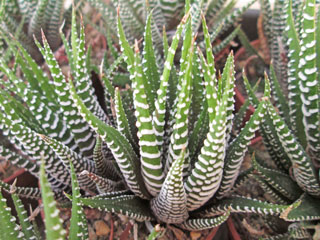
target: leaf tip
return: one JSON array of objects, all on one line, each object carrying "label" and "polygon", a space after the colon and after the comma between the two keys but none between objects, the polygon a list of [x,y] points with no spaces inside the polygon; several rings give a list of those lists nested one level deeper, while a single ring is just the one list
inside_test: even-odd
[{"label": "leaf tip", "polygon": [[13,183],[10,187],[10,192],[9,190],[10,194],[14,194],[15,193],[17,189],[16,185],[17,181],[17,179],[16,177]]}]

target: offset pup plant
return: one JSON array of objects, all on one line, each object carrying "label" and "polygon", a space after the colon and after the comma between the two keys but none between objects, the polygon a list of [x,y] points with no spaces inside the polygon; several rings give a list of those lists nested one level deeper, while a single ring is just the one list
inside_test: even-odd
[{"label": "offset pup plant", "polygon": [[[27,216],[27,212],[24,208],[24,206],[16,193],[17,189],[14,184],[10,187],[10,191],[18,217],[19,223],[16,222],[16,218],[11,215],[11,209],[7,205],[5,200],[0,191],[1,217],[1,221],[0,226],[2,239],[33,239],[38,240],[43,239],[36,222]],[[40,169],[41,198],[43,203],[43,207],[45,220],[45,235],[47,240],[60,239],[66,239],[67,232],[63,227],[63,221],[59,215],[60,211],[59,210],[45,172],[44,162],[42,162]],[[69,239],[87,239],[89,238],[86,218],[85,217],[81,203],[79,203],[78,198],[80,195],[80,190],[73,165],[70,162],[70,172],[72,180],[72,197],[68,196],[72,201],[72,214],[70,222],[69,235],[68,234]]]},{"label": "offset pup plant", "polygon": [[[89,2],[94,8],[98,10],[101,15],[107,30],[111,33],[113,39],[116,38],[117,28],[113,23],[117,21],[117,7],[121,7],[119,13],[122,20],[124,31],[129,43],[133,44],[135,39],[139,39],[143,37],[145,25],[145,20],[152,8],[153,14],[151,24],[151,32],[155,47],[157,49],[156,54],[159,59],[163,49],[163,38],[168,34],[169,40],[173,35],[174,31],[184,14],[190,11],[192,20],[192,30],[195,35],[201,26],[201,14],[204,14],[209,21],[208,26],[212,42],[217,40],[220,36],[233,26],[235,30],[213,48],[214,54],[218,53],[227,46],[236,35],[240,27],[236,27],[242,15],[254,2],[253,0],[243,7],[238,9],[234,10],[235,5],[237,1],[210,1],[206,0],[192,1],[188,0],[184,1],[180,0],[165,0],[157,1],[153,0],[147,1],[142,0],[134,1],[128,1],[124,0],[116,1],[114,0],[106,2],[102,0],[90,0]],[[202,35],[198,40],[202,42],[201,47],[204,47]],[[111,41],[110,34],[106,33],[107,38]]]},{"label": "offset pup plant", "polygon": [[[10,40],[8,41],[7,35],[11,34],[17,38],[33,57],[33,58],[38,60],[41,56],[33,40],[34,34],[39,39],[41,39],[41,28],[45,33],[50,45],[53,50],[55,50],[60,46],[61,42],[59,34],[59,29],[64,19],[67,23],[65,26],[69,25],[71,18],[71,5],[66,9],[64,5],[65,1],[61,0],[27,0],[29,1],[21,0],[3,0],[1,5],[0,16],[0,39],[6,40],[7,44],[10,45]],[[81,1],[75,0],[74,3],[76,5]]]},{"label": "offset pup plant", "polygon": [[[270,71],[270,76],[277,109],[268,100],[267,105],[267,113],[261,126],[263,136],[271,156],[279,169],[271,169],[258,159],[252,164],[258,174],[257,178],[266,191],[270,193],[276,203],[287,204],[293,204],[280,216],[287,221],[293,222],[298,221],[300,229],[309,234],[306,230],[306,226],[312,224],[307,221],[320,220],[319,200],[320,196],[319,167],[320,157],[320,133],[319,129],[320,123],[319,89],[320,55],[319,49],[320,41],[320,14],[315,0],[309,0],[301,3],[298,8],[303,10],[300,17],[301,23],[295,22],[292,12],[292,2],[287,0],[283,15],[287,16],[286,28],[288,43],[288,63],[286,67],[287,71],[288,96],[284,95],[279,83],[276,73],[271,64]],[[251,102],[257,106],[259,102],[254,95],[247,81]],[[269,81],[266,75],[266,82]]]},{"label": "offset pup plant", "polygon": [[[253,0],[243,7],[233,10],[237,1],[214,1],[202,0],[196,1],[168,0],[154,1],[155,0],[147,1],[143,0],[133,1],[114,0],[106,2],[102,0],[89,0],[90,5],[101,14],[105,28],[99,29],[106,37],[108,44],[108,50],[111,52],[106,52],[104,60],[104,65],[112,64],[108,55],[112,55],[114,60],[118,58],[120,54],[113,43],[117,44],[117,28],[115,24],[109,24],[117,21],[117,7],[120,7],[119,13],[121,18],[125,34],[130,44],[134,44],[134,39],[140,39],[144,37],[145,19],[152,9],[151,31],[152,39],[154,43],[155,50],[155,55],[158,65],[161,71],[165,60],[163,54],[163,50],[165,50],[164,42],[171,41],[176,28],[183,15],[189,11],[192,19],[192,30],[194,34],[198,32],[201,27],[201,14],[205,15],[207,19],[211,19],[208,23],[208,27],[211,38],[211,43],[215,42],[213,49],[213,53],[218,55],[216,62],[222,59],[220,67],[222,68],[224,64],[225,51],[238,33],[240,29],[238,25],[242,15],[256,0]],[[123,86],[130,81],[129,74],[122,72],[125,67],[122,62],[118,71],[109,76],[118,85]],[[205,46],[203,35],[201,33],[197,40],[199,46],[204,50]],[[231,33],[222,38],[223,34],[232,27],[236,28]],[[180,55],[180,46],[179,49],[176,55]],[[104,66],[104,72],[109,72]]]},{"label": "offset pup plant", "polygon": [[[102,76],[105,87],[106,108],[102,108],[95,97],[88,72],[89,62],[85,54],[83,25],[78,37],[74,14],[72,20],[71,47],[62,35],[71,69],[68,79],[63,75],[43,34],[43,46],[36,42],[50,70],[52,79],[46,76],[22,47],[15,43],[20,50],[16,60],[24,75],[26,81],[18,78],[13,70],[1,62],[0,69],[9,79],[0,81],[5,88],[0,95],[0,118],[4,134],[15,148],[10,152],[5,148],[0,148],[1,154],[39,177],[40,160],[43,159],[48,180],[56,199],[62,202],[67,201],[64,193],[71,194],[72,182],[69,162],[73,165],[79,184],[85,195],[76,198],[81,204],[123,214],[140,221],[153,220],[174,224],[187,230],[200,230],[219,225],[227,219],[230,212],[255,212],[261,214],[279,215],[287,205],[275,205],[241,197],[229,197],[240,170],[240,166],[248,145],[259,125],[265,115],[268,91],[251,119],[235,138],[230,137],[233,120],[233,92],[234,84],[233,53],[229,56],[221,76],[217,79],[209,33],[204,18],[202,18],[206,48],[206,58],[197,47],[192,29],[192,21],[189,13],[184,17],[178,27],[170,47],[164,47],[165,61],[162,72],[157,67],[151,34],[151,13],[147,19],[142,57],[137,41],[133,50],[127,41],[119,17],[118,26],[120,43],[132,83],[131,88],[124,91],[113,87],[108,78]],[[17,188],[15,192],[21,196],[40,197],[39,189]],[[177,68],[173,63],[174,56],[183,31],[184,35],[180,64]],[[116,61],[108,70],[113,71],[120,61]],[[8,186],[2,183],[2,187],[8,190]]]}]

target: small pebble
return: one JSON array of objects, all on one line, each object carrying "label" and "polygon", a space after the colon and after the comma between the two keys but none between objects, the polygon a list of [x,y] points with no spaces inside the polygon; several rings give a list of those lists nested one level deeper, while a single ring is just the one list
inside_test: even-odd
[{"label": "small pebble", "polygon": [[96,231],[96,235],[99,236],[105,236],[109,234],[110,233],[110,229],[109,227],[104,221],[100,220],[94,223]]},{"label": "small pebble", "polygon": [[195,232],[190,232],[190,236],[192,240],[196,240],[200,238],[201,236],[201,232],[197,231]]}]

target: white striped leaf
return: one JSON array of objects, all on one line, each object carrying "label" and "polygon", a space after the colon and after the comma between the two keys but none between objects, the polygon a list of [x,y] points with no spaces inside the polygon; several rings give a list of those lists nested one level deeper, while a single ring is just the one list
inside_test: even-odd
[{"label": "white striped leaf", "polygon": [[180,154],[179,158],[174,161],[170,169],[162,186],[160,193],[156,197],[151,200],[150,205],[153,212],[160,221],[168,223],[180,223],[186,220],[189,216],[186,204],[187,200],[187,196],[184,188],[183,179],[183,165],[186,157],[185,154],[186,149],[183,149]]},{"label": "white striped leaf", "polygon": [[226,128],[228,100],[230,91],[233,91],[232,79],[233,77],[233,56],[231,52],[229,56],[224,69],[222,80],[225,81],[225,87],[221,101],[218,104],[215,117],[213,121],[209,123],[209,131],[205,140],[197,161],[194,168],[184,184],[188,195],[187,204],[189,212],[190,211],[197,209],[210,199],[216,192],[219,188],[222,177],[226,147]]},{"label": "white striped leaf", "polygon": [[62,224],[63,222],[59,215],[60,213],[59,209],[57,207],[57,203],[54,199],[54,194],[51,189],[50,185],[46,176],[45,169],[45,164],[44,159],[41,160],[40,177],[40,181],[42,201],[44,206],[45,225],[46,229],[46,239],[51,240],[61,240],[65,239],[66,235],[66,231],[63,227]]},{"label": "white striped leaf", "polygon": [[15,217],[11,215],[11,208],[7,206],[6,200],[0,190],[0,221],[1,219],[0,226],[0,237],[3,239],[15,240],[18,239],[24,239],[24,233],[20,230],[18,225],[16,223],[16,219]]},{"label": "white striped leaf", "polygon": [[[194,49],[195,39],[192,40],[192,34],[191,21],[189,20],[187,24],[186,29],[185,37],[182,50],[181,63],[180,74],[178,86],[178,93],[176,101],[176,104],[174,104],[173,109],[170,113],[175,117],[174,124],[172,127],[173,130],[170,137],[170,141],[168,157],[166,161],[165,172],[168,172],[173,162],[178,159],[182,150],[188,147],[188,119],[192,96],[191,88],[193,83],[193,78],[192,73],[193,65]],[[190,161],[189,156],[189,151],[190,150],[186,149],[184,167],[184,175],[186,175],[189,170],[190,165],[189,164]]]},{"label": "white striped leaf", "polygon": [[70,224],[69,235],[69,239],[73,240],[74,239],[79,239],[83,240],[89,238],[88,230],[86,216],[83,210],[83,206],[79,200],[81,196],[80,192],[80,188],[78,182],[75,170],[73,166],[72,161],[70,161],[70,171],[72,182],[72,204],[71,215]]},{"label": "white striped leaf", "polygon": [[46,40],[43,34],[43,40],[44,48],[41,47],[40,43],[36,42],[48,65],[53,79],[54,80],[55,90],[58,96],[61,110],[64,114],[64,117],[83,155],[88,157],[92,157],[92,152],[94,147],[95,141],[94,134],[87,123],[84,121],[78,112],[76,106],[74,105],[70,95],[68,93],[69,86],[68,86],[65,78],[62,73]]},{"label": "white striped leaf", "polygon": [[[44,135],[40,135],[41,139],[54,151],[64,165],[64,168],[70,171],[69,166],[71,161],[75,169],[75,172],[79,175],[82,171],[86,170],[92,172],[96,172],[96,168],[93,161],[86,158],[81,155],[76,153],[66,146],[59,142]],[[84,189],[89,189],[93,191],[95,190],[95,184],[87,179],[88,178],[83,178],[79,176],[79,182],[80,186]]]},{"label": "white striped leaf", "polygon": [[160,191],[164,178],[161,159],[160,158],[160,152],[157,145],[156,137],[152,123],[152,117],[147,99],[147,94],[145,90],[145,79],[143,76],[143,72],[139,54],[138,45],[136,41],[135,49],[134,66],[134,78],[132,83],[134,100],[135,111],[135,115],[137,119],[136,125],[138,129],[138,134],[141,158],[140,156],[142,175],[147,188],[151,195],[156,196]]},{"label": "white striped leaf", "polygon": [[77,107],[80,112],[84,118],[103,140],[105,142],[106,142],[113,155],[130,190],[140,197],[145,199],[149,199],[149,194],[145,186],[141,175],[140,174],[140,162],[132,147],[126,138],[114,128],[105,124],[90,112],[81,101],[81,99],[77,95],[71,81],[69,83],[71,96]]}]

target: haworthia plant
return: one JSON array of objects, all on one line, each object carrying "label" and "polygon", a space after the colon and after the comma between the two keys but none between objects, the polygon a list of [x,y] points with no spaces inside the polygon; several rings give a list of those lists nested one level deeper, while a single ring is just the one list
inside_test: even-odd
[{"label": "haworthia plant", "polygon": [[[89,3],[101,13],[102,18],[107,30],[102,30],[109,40],[108,41],[111,52],[115,52],[112,43],[116,37],[117,30],[116,25],[109,23],[116,22],[117,14],[117,9],[119,9],[119,14],[122,20],[124,33],[130,44],[133,44],[135,39],[140,39],[147,36],[142,35],[146,27],[151,29],[149,36],[154,41],[154,47],[155,57],[161,70],[163,65],[162,62],[166,59],[162,57],[165,55],[166,50],[163,44],[163,38],[167,37],[172,40],[174,31],[182,17],[189,12],[191,16],[191,28],[194,34],[201,28],[201,15],[203,14],[209,18],[209,30],[212,42],[216,41],[218,43],[213,49],[214,53],[218,53],[229,45],[231,40],[235,37],[240,28],[237,28],[225,37],[223,41],[219,40],[229,28],[236,26],[244,13],[256,0],[249,1],[245,6],[234,10],[236,1],[212,1],[208,0],[190,1],[176,0],[146,1],[142,0],[134,1],[116,1],[114,0],[106,2],[102,0],[90,0]],[[197,39],[199,45],[203,50],[205,45],[202,36]],[[149,74],[155,74],[154,70],[148,70]],[[121,74],[117,73],[113,78],[116,79]],[[129,77],[126,73],[127,81]],[[149,16],[152,11],[152,17]],[[157,73],[154,78],[157,79]],[[149,17],[149,21],[145,20]],[[148,49],[144,49],[145,53]]]},{"label": "haworthia plant", "polygon": [[[275,101],[276,107],[268,100],[267,105],[267,113],[261,125],[261,132],[271,156],[279,169],[272,169],[263,164],[262,160],[257,159],[253,166],[256,171],[258,180],[263,188],[274,198],[274,202],[288,203],[293,204],[281,215],[286,221],[308,221],[318,219],[320,190],[319,173],[320,151],[320,133],[319,128],[320,124],[319,87],[319,53],[318,48],[320,36],[319,27],[320,13],[315,0],[295,1],[283,1],[283,8],[278,10],[278,15],[287,16],[283,23],[283,39],[278,39],[278,43],[288,47],[288,51],[282,53],[289,60],[281,67],[287,71],[280,79],[276,60],[270,67],[270,80]],[[247,81],[249,99],[255,106],[259,103]],[[269,85],[269,79],[266,75],[264,84]],[[287,85],[287,89],[283,90],[280,85]],[[284,84],[280,84],[281,80]]]},{"label": "haworthia plant", "polygon": [[[19,223],[16,222],[16,218],[11,213],[11,209],[6,206],[6,199],[0,194],[1,212],[1,222],[0,226],[1,230],[1,235],[3,239],[34,239],[38,240],[42,239],[38,232],[38,228],[36,222],[32,223],[32,220],[27,216],[27,212],[24,208],[24,206],[19,198],[16,194],[16,192],[19,188],[14,184],[11,186],[10,193],[14,203],[15,209],[17,212]],[[45,163],[43,158],[40,168],[40,179],[41,191],[45,222],[45,233],[46,239],[50,240],[61,239],[61,240],[66,239],[67,232],[63,225],[63,221],[60,217],[60,211],[58,208],[57,203],[54,199],[54,194],[48,181],[44,167]],[[88,239],[89,235],[88,236],[87,224],[80,200],[79,201],[80,194],[80,190],[72,163],[70,163],[72,181],[72,214],[69,232],[69,239]]]},{"label": "haworthia plant", "polygon": [[[61,42],[59,34],[59,29],[63,21],[66,20],[65,29],[70,24],[71,16],[71,3],[67,7],[63,0],[41,0],[19,1],[14,1],[4,0],[2,3],[3,10],[0,19],[0,39],[5,39],[8,45],[11,44],[5,36],[10,34],[20,41],[23,45],[35,59],[40,60],[41,56],[34,43],[33,36],[36,36],[39,40],[41,37],[41,29],[46,33],[51,47],[55,50],[60,46]],[[74,1],[74,3],[77,7],[81,1]]]},{"label": "haworthia plant", "polygon": [[[118,29],[121,47],[132,79],[133,97],[133,113],[116,110],[117,123],[121,125],[116,129],[100,120],[97,116],[90,112],[77,93],[74,84],[69,80],[69,85],[71,96],[80,113],[111,150],[123,178],[132,193],[126,194],[119,192],[81,199],[82,204],[92,207],[125,214],[138,220],[146,220],[157,219],[163,222],[168,222],[189,230],[203,229],[215,226],[226,220],[229,212],[228,207],[216,214],[226,213],[220,217],[199,218],[195,216],[189,216],[192,212],[210,201],[227,196],[231,189],[239,172],[241,163],[248,145],[265,114],[267,97],[261,101],[260,107],[236,139],[228,146],[227,142],[230,132],[228,128],[228,122],[232,122],[233,96],[234,76],[232,52],[227,61],[219,85],[216,80],[215,71],[208,70],[214,68],[214,60],[213,56],[208,60],[197,50],[192,31],[190,15],[186,15],[179,25],[167,54],[160,80],[158,89],[152,89],[148,73],[142,69],[141,63],[153,58],[148,56],[154,52],[149,52],[141,56],[138,43],[132,49],[125,36],[120,18],[118,20]],[[190,158],[188,146],[188,132],[196,122],[190,122],[189,107],[192,99],[196,99],[196,94],[204,94],[207,98],[200,98],[204,108],[204,104],[209,110],[210,119],[207,130],[195,144],[200,146]],[[183,30],[185,29],[177,91],[174,95],[173,109],[167,109],[167,90],[172,82],[168,80],[174,67],[173,61],[178,41]],[[278,215],[285,209],[271,204],[243,199],[241,203],[244,210],[248,209],[252,212],[273,214]],[[200,57],[199,64],[207,82],[206,87],[201,91],[195,91],[193,87],[195,60]],[[133,130],[128,128],[123,119],[134,113],[136,120],[139,152],[136,152],[129,133]],[[209,49],[211,43],[208,31],[205,35]],[[165,128],[172,126],[171,135],[166,135]],[[145,205],[146,201],[150,201],[152,211]],[[269,212],[259,211],[259,207],[265,207]],[[174,113],[172,120],[167,114],[167,111]],[[151,42],[146,38],[145,46]],[[120,105],[120,97],[117,101],[118,109]],[[156,99],[154,106],[152,102],[151,98]],[[234,208],[242,208],[235,203]],[[202,27],[206,28],[204,18]],[[168,148],[162,145],[169,144]],[[151,31],[147,26],[146,31]]]},{"label": "haworthia plant", "polygon": [[[125,36],[119,9],[117,25],[120,45],[123,54],[118,58],[125,60],[124,66],[129,73],[131,86],[124,89],[114,88],[108,74],[102,76],[105,87],[105,108],[101,107],[93,92],[89,74],[90,63],[82,61],[86,58],[84,47],[84,32],[82,27],[78,37],[74,16],[72,24],[71,46],[64,40],[71,67],[69,76],[65,76],[54,57],[44,33],[42,33],[42,44],[36,43],[46,62],[51,76],[47,77],[17,42],[13,44],[12,48],[18,48],[19,65],[12,69],[1,61],[0,70],[7,76],[8,81],[1,80],[5,90],[1,90],[0,113],[1,126],[5,127],[4,136],[14,149],[20,150],[9,156],[3,148],[0,154],[15,159],[21,152],[26,161],[16,161],[33,170],[34,174],[40,176],[43,193],[50,193],[44,201],[48,217],[57,224],[50,230],[60,230],[53,195],[60,202],[69,200],[72,191],[75,212],[84,205],[123,214],[140,221],[156,220],[170,223],[187,230],[196,230],[214,227],[224,222],[232,211],[240,211],[279,215],[285,207],[243,198],[231,198],[230,194],[240,170],[241,163],[258,126],[266,115],[270,93],[268,87],[264,97],[259,101],[257,110],[249,121],[236,137],[231,136],[234,105],[233,94],[235,78],[233,52],[229,54],[221,76],[216,76],[215,63],[211,45],[212,41],[204,16],[202,20],[206,58],[203,54],[192,28],[193,22],[189,11],[182,19],[174,35],[162,66],[157,66],[151,33],[152,13],[148,16],[145,32],[144,45],[136,41],[133,49]],[[180,38],[183,45],[181,50],[180,65],[175,65],[174,61]],[[21,63],[21,71],[26,81],[17,77],[16,71]],[[71,225],[79,235],[86,236],[86,232],[77,232],[83,229],[79,226]],[[73,217],[72,223],[79,222],[73,219],[80,219],[83,226],[83,215]],[[212,206],[211,211],[200,211],[203,206]],[[25,162],[35,164],[39,167],[34,170]],[[27,189],[17,189],[17,193],[28,193]],[[32,78],[32,73],[39,77],[39,82]],[[52,234],[64,234],[60,231],[53,231]],[[115,66],[110,65],[110,72],[114,71]],[[219,204],[226,196],[228,200]],[[85,195],[80,195],[79,187]]]}]

